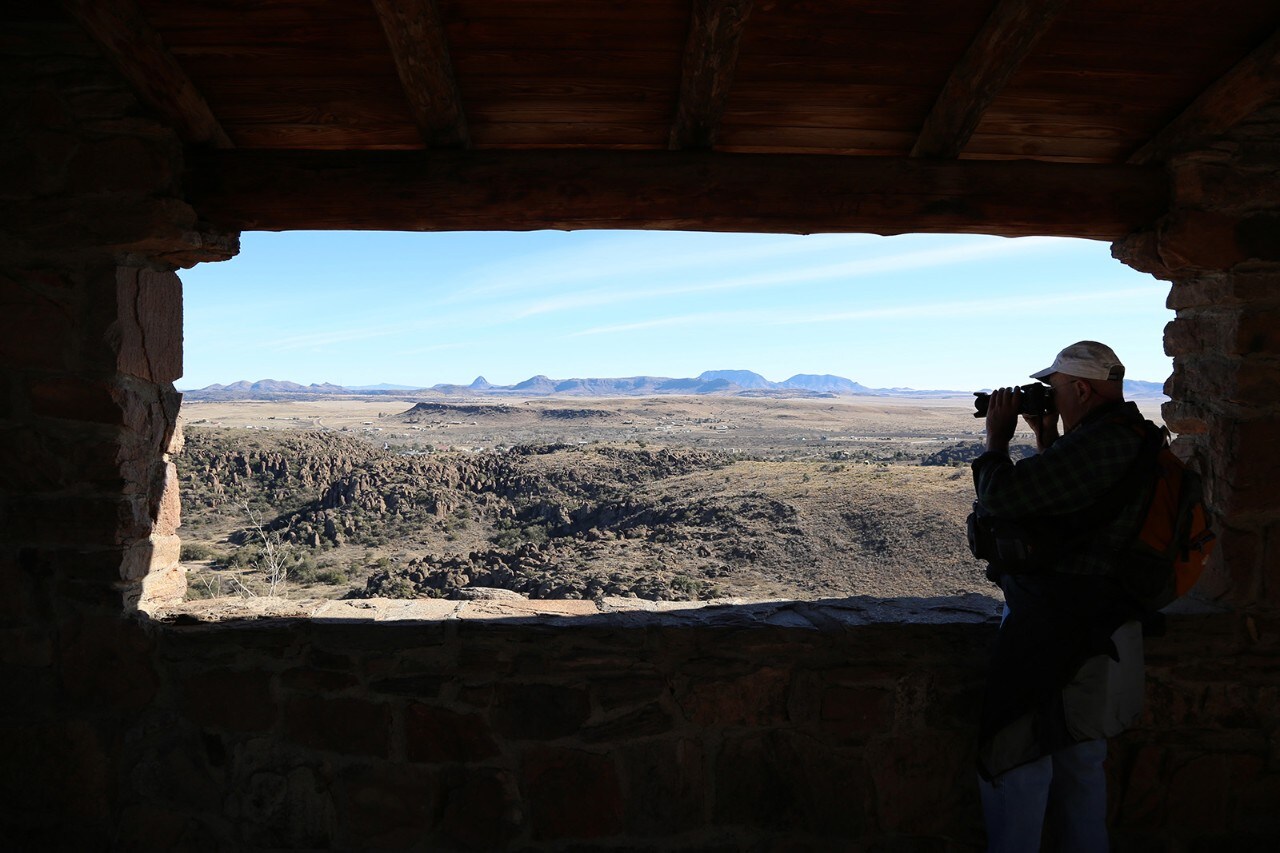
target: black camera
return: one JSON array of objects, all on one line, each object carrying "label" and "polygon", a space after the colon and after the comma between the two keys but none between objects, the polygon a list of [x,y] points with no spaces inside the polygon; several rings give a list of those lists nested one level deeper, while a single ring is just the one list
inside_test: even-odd
[{"label": "black camera", "polygon": [[[1039,383],[1028,384],[1020,387],[1021,394],[1020,399],[1019,414],[1031,416],[1042,416],[1049,413],[1052,407],[1052,387]],[[989,405],[990,394],[986,392],[974,392],[975,418],[986,417]]]}]

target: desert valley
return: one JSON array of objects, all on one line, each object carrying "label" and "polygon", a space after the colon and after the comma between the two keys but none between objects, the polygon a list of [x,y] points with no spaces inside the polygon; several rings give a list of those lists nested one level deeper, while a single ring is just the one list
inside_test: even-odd
[{"label": "desert valley", "polygon": [[[275,593],[306,598],[417,597],[639,598],[657,600],[934,596],[993,591],[964,545],[964,520],[973,498],[968,462],[981,450],[982,428],[968,395],[884,396],[760,391],[722,394],[617,396],[436,394],[283,394],[272,400],[187,398],[182,410],[185,446],[177,457],[182,501],[184,556],[191,598]],[[1149,417],[1159,420],[1159,398],[1138,400]]]}]

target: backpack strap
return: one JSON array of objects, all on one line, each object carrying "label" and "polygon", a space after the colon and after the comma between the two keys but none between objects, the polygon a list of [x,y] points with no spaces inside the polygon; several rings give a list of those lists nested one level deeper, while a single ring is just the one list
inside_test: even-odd
[{"label": "backpack strap", "polygon": [[[1122,424],[1138,433],[1143,439],[1127,470],[1094,504],[1067,517],[1066,525],[1069,529],[1059,546],[1074,552],[1103,548],[1095,535],[1110,524],[1135,497],[1150,489],[1160,451],[1168,445],[1168,431],[1147,420],[1136,422],[1114,416],[1110,422]],[[1126,539],[1137,536],[1137,529],[1126,532]]]}]

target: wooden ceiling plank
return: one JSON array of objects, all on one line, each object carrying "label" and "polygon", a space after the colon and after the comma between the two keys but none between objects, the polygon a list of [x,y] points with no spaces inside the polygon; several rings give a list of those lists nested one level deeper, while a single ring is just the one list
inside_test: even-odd
[{"label": "wooden ceiling plank", "polygon": [[914,158],[951,159],[957,157],[978,124],[984,112],[1015,72],[1033,47],[1054,22],[1068,0],[1001,0],[954,69],[925,121],[911,153]]},{"label": "wooden ceiling plank", "polygon": [[189,200],[203,220],[228,230],[344,229],[437,231],[631,228],[789,233],[856,232],[885,234],[935,232],[1070,236],[1114,240],[1157,218],[1168,206],[1167,176],[1159,167],[1054,164],[1025,161],[928,160],[899,157],[788,156],[658,151],[547,151],[345,152],[236,150],[192,152],[184,180]]},{"label": "wooden ceiling plank", "polygon": [[434,0],[371,0],[381,22],[415,122],[429,148],[466,148],[469,143],[469,133],[440,15]]},{"label": "wooden ceiling plank", "polygon": [[233,144],[201,93],[169,51],[161,37],[145,18],[132,0],[115,0],[111,4],[91,0],[63,0],[65,8],[98,45],[106,57],[129,83],[141,100],[175,128],[186,143],[231,149]]},{"label": "wooden ceiling plank", "polygon": [[1277,31],[1195,99],[1180,115],[1128,158],[1128,163],[1142,165],[1165,159],[1173,151],[1189,147],[1226,131],[1267,103],[1280,99],[1280,31]]},{"label": "wooden ceiling plank", "polygon": [[670,133],[668,147],[673,150],[685,149],[706,150],[712,147],[724,113],[737,63],[742,35],[753,6],[753,0],[693,0],[688,35],[683,61],[680,87],[675,114]]}]

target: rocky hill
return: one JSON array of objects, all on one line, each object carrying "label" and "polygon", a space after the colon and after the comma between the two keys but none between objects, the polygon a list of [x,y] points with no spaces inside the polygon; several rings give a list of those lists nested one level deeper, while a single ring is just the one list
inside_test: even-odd
[{"label": "rocky hill", "polygon": [[[964,551],[961,531],[968,500],[967,471],[917,467],[758,460],[720,451],[611,445],[522,445],[499,452],[408,452],[385,449],[344,433],[320,431],[258,431],[190,428],[179,465],[184,517],[183,540],[199,552],[206,579],[254,564],[255,539],[245,511],[262,513],[265,530],[291,547],[295,583],[328,585],[332,596],[460,596],[488,587],[537,598],[575,598],[627,594],[650,599],[948,593],[985,588],[977,566]],[[404,413],[403,418],[467,417],[466,408],[427,404]]]}]

